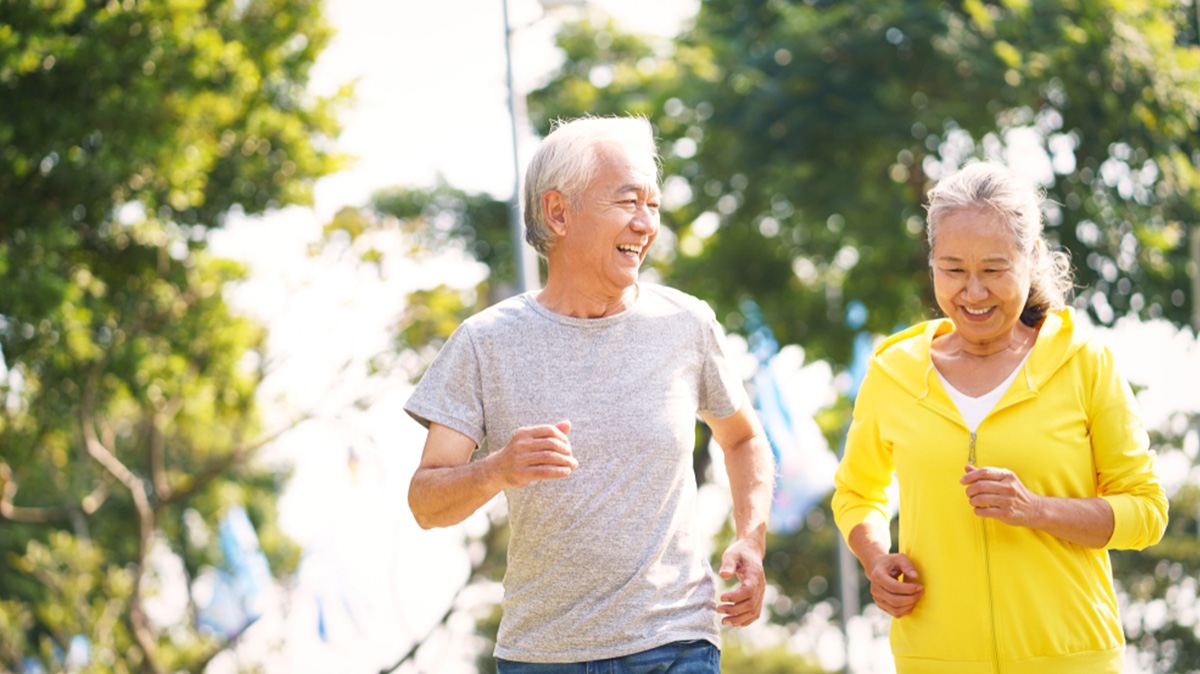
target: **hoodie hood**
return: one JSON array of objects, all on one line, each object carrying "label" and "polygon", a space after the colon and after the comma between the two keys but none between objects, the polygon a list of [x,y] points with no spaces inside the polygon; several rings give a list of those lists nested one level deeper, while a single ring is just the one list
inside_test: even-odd
[{"label": "hoodie hood", "polygon": [[[932,342],[936,337],[956,330],[953,321],[943,318],[920,323],[891,336],[877,347],[873,355],[873,366],[896,382],[899,386],[919,399],[927,396],[936,379],[930,352]],[[1014,384],[1012,394],[1023,395],[1036,394],[1043,384],[1088,342],[1076,332],[1073,308],[1067,308],[1047,315],[1040,328],[1032,351],[1024,367],[1024,373]]]}]

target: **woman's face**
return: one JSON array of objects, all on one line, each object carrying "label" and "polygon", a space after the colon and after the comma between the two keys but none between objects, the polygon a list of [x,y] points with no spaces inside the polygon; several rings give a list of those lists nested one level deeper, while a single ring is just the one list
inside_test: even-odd
[{"label": "woman's face", "polygon": [[943,217],[937,228],[932,256],[932,268],[935,293],[939,307],[954,323],[961,338],[975,345],[1005,344],[1012,337],[1028,297],[1034,266],[1033,257],[1019,250],[1011,232],[993,211],[972,208],[956,210]]}]

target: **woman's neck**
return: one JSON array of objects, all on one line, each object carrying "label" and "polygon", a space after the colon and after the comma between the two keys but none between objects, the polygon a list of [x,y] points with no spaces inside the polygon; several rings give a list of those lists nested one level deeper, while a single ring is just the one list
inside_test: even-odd
[{"label": "woman's neck", "polygon": [[965,358],[987,359],[996,356],[1014,354],[1023,356],[1031,347],[1036,338],[1038,331],[1018,321],[1009,333],[987,341],[973,341],[964,338],[961,332],[956,331],[948,334],[948,338],[943,345],[943,355],[958,355]]}]

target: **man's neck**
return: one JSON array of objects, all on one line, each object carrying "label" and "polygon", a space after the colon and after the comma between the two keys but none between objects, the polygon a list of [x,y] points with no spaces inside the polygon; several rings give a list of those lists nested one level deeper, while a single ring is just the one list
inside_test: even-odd
[{"label": "man's neck", "polygon": [[615,315],[631,308],[639,296],[639,288],[637,284],[608,293],[574,287],[563,279],[550,275],[545,286],[536,296],[537,301],[545,308],[555,313],[576,318],[600,318]]}]

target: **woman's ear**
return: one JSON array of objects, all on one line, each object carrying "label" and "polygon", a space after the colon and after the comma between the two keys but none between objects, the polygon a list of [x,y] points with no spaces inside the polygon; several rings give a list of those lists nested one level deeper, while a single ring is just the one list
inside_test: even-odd
[{"label": "woman's ear", "polygon": [[559,191],[552,189],[543,193],[542,198],[543,211],[547,225],[560,237],[566,234],[567,215],[570,207],[567,198]]}]

